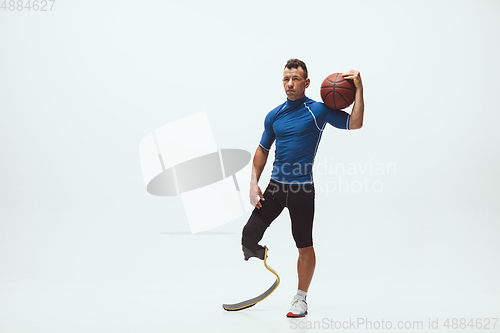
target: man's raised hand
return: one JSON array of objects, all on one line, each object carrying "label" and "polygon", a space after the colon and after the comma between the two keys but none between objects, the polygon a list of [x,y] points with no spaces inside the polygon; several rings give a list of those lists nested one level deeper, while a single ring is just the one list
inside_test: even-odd
[{"label": "man's raised hand", "polygon": [[353,70],[352,69],[342,74],[342,76],[346,79],[352,79],[357,90],[358,89],[362,89],[362,82],[361,78],[360,73],[359,71]]}]

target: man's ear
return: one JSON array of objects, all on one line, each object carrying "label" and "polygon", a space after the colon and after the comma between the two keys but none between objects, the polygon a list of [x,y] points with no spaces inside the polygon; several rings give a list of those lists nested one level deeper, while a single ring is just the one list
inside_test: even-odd
[{"label": "man's ear", "polygon": [[309,88],[308,87],[310,84],[310,79],[308,78],[307,77],[306,82],[305,88]]}]

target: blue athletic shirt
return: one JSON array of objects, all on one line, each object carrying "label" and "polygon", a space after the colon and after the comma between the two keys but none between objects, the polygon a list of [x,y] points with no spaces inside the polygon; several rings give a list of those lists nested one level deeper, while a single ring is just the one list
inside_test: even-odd
[{"label": "blue athletic shirt", "polygon": [[277,182],[285,184],[313,184],[312,170],[315,157],[323,131],[327,123],[339,129],[349,129],[349,121],[350,115],[344,111],[331,109],[322,103],[312,100],[306,96],[299,100],[293,101],[288,100],[268,113],[263,124],[265,128],[259,145],[268,152],[275,140],[276,142],[275,157],[271,179]]}]

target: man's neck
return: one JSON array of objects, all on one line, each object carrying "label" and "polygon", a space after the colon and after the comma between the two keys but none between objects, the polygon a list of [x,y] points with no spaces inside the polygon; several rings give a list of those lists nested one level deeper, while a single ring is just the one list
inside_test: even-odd
[{"label": "man's neck", "polygon": [[299,104],[303,102],[306,98],[305,94],[304,96],[298,99],[291,100],[287,98],[287,102],[290,104]]}]

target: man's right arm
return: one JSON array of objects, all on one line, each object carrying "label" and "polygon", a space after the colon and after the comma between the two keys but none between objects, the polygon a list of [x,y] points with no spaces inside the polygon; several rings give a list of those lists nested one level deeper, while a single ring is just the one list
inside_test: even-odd
[{"label": "man's right arm", "polygon": [[253,161],[250,188],[250,201],[251,205],[259,209],[262,207],[260,199],[265,200],[261,191],[258,185],[258,182],[265,166],[271,147],[276,137],[273,126],[275,114],[282,106],[278,106],[266,115],[264,122],[264,131],[258,147],[255,153]]},{"label": "man's right arm", "polygon": [[260,199],[264,200],[263,195],[259,186],[258,187],[258,182],[265,166],[268,158],[269,152],[263,149],[262,147],[258,146],[253,159],[252,172],[251,176],[250,189],[250,203],[255,207],[259,209],[263,206],[260,202]]}]

